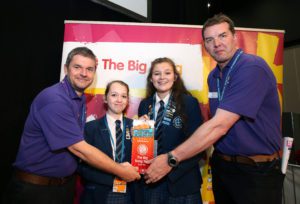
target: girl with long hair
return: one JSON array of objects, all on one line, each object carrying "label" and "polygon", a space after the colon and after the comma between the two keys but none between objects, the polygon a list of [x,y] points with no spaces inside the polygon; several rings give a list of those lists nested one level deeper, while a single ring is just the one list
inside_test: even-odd
[{"label": "girl with long hair", "polygon": [[[165,57],[155,59],[151,64],[150,70],[147,79],[147,97],[140,102],[138,113],[139,117],[146,119],[150,119],[155,120],[155,155],[167,153],[186,140],[202,123],[201,113],[197,99],[193,97],[186,88],[180,75],[176,68],[175,63],[170,59]],[[142,197],[142,204],[163,204],[168,203],[197,204],[202,203],[200,191],[202,181],[198,163],[200,159],[201,155],[199,154],[179,164],[171,163],[169,167],[170,172],[158,182],[149,184],[141,183]]]}]

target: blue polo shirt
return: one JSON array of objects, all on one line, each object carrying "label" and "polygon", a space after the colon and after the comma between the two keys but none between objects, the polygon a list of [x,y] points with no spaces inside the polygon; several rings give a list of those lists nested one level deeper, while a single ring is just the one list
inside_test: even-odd
[{"label": "blue polo shirt", "polygon": [[32,104],[24,128],[16,160],[13,166],[21,170],[39,175],[53,177],[63,177],[68,176],[75,172],[77,165],[76,159],[67,149],[67,147],[83,140],[83,133],[85,113],[85,96],[79,97],[77,95],[66,77],[65,77],[63,81],[45,89],[37,95]]},{"label": "blue polo shirt", "polygon": [[[239,155],[248,156],[262,154],[270,155],[281,149],[281,138],[280,123],[281,113],[276,80],[272,71],[264,60],[258,56],[242,53],[242,49],[238,49],[233,57],[226,67],[221,71],[218,66],[210,73],[208,78],[209,92],[209,102],[212,115],[215,115],[218,108],[241,115],[241,117],[232,127],[214,146],[216,150],[224,154],[231,155]],[[219,94],[217,79],[219,79]],[[233,62],[238,58],[235,63]],[[227,81],[225,86],[226,77]],[[221,101],[218,100],[222,97]]]}]

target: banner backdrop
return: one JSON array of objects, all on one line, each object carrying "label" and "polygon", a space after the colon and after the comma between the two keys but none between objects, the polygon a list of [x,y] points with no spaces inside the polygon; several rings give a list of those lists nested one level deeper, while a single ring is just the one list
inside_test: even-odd
[{"label": "banner backdrop", "polygon": [[[145,95],[146,79],[151,62],[158,57],[168,57],[173,59],[189,91],[198,99],[204,120],[209,118],[207,77],[209,73],[216,65],[215,61],[208,55],[203,46],[201,33],[202,27],[198,26],[159,24],[125,23],[99,22],[69,21],[65,21],[65,28],[61,74],[61,80],[64,76],[63,67],[68,53],[74,48],[80,46],[87,46],[95,53],[98,59],[98,65],[97,72],[93,85],[87,89],[85,93],[87,97],[87,121],[93,120],[99,118],[105,114],[103,99],[104,90],[108,82],[116,79],[125,81],[130,86],[130,102],[129,107],[126,113],[128,117],[136,117],[139,103]],[[245,52],[258,55],[265,59],[275,74],[278,84],[278,88],[281,105],[282,103],[283,41],[284,31],[274,30],[265,30],[242,28],[237,28],[238,43],[238,47],[242,48]],[[213,199],[209,159],[206,159],[202,167],[203,184],[201,191],[204,203],[214,203]]]}]

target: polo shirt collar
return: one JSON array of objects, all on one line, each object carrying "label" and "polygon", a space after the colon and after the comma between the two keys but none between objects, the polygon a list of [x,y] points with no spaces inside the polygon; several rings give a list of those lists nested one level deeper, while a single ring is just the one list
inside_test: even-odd
[{"label": "polo shirt collar", "polygon": [[67,88],[67,90],[69,94],[69,96],[73,99],[82,99],[84,94],[82,96],[78,96],[71,84],[67,76],[67,74],[64,78],[62,83],[65,83]]},{"label": "polo shirt collar", "polygon": [[222,74],[226,74],[229,69],[233,63],[234,60],[237,56],[240,51],[241,53],[241,49],[239,49],[241,48],[237,49],[235,53],[229,62],[223,69],[222,72],[221,69],[217,63],[217,65],[215,70],[213,74],[214,78],[220,78],[221,72],[224,73]]}]

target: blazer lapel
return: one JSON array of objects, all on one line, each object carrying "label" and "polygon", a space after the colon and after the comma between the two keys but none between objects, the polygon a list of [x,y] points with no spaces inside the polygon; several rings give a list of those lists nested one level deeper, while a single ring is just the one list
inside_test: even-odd
[{"label": "blazer lapel", "polygon": [[111,138],[110,133],[108,128],[105,124],[105,122],[106,118],[104,117],[99,120],[98,132],[100,133],[99,136],[100,137],[99,140],[100,142],[101,140],[102,144],[98,144],[103,148],[103,150],[109,157],[113,159],[113,155],[112,152],[113,150],[111,144]]}]

